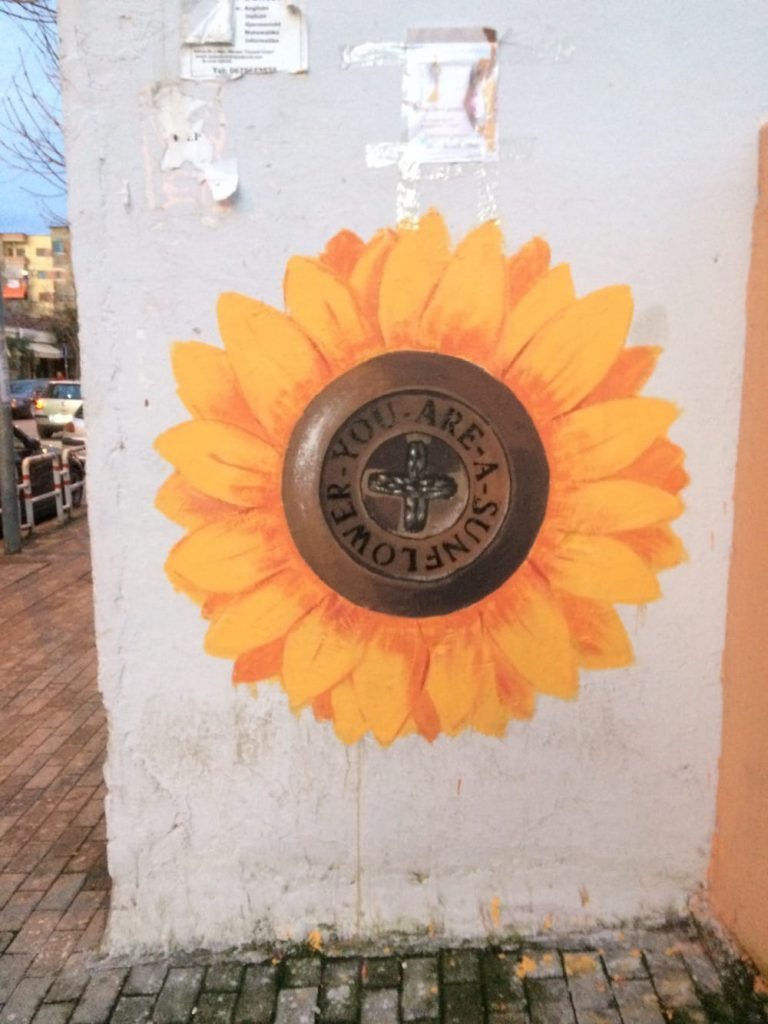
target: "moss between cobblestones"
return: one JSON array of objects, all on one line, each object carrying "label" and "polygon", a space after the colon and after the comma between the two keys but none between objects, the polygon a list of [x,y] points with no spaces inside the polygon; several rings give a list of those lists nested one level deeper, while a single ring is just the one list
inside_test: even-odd
[{"label": "moss between cobblestones", "polygon": [[741,961],[735,961],[722,968],[720,972],[723,983],[723,994],[701,994],[700,998],[708,1017],[709,1024],[765,1024],[768,1019],[768,1002],[754,993],[754,971]]}]

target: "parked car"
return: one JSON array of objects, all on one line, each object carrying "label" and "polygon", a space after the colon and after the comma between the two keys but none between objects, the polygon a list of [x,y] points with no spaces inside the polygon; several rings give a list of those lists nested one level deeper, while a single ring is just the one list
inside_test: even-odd
[{"label": "parked car", "polygon": [[25,379],[10,381],[11,410],[13,418],[33,418],[34,401],[40,397],[49,383],[48,379]]},{"label": "parked car", "polygon": [[77,458],[84,466],[86,458],[86,439],[87,441],[83,403],[75,412],[71,421],[65,424],[61,433],[54,437],[61,442],[64,447],[77,449]]},{"label": "parked car", "polygon": [[[34,524],[56,516],[56,503],[54,493],[54,459],[59,456],[59,451],[43,444],[14,425],[14,445],[17,479],[20,485],[22,481],[22,462],[28,456],[45,455],[46,459],[30,464],[30,482],[33,496],[49,495],[34,503]],[[70,478],[73,483],[84,481],[85,471],[81,462],[73,452],[69,457]],[[79,488],[73,492],[72,499],[73,507],[77,508],[82,504],[83,489]],[[27,523],[25,503],[20,492],[20,503],[21,521],[23,525]],[[0,537],[3,536],[1,508],[0,509]]]},{"label": "parked car", "polygon": [[85,444],[86,440],[86,431],[84,417],[84,405],[82,402],[79,407],[74,413],[71,421],[65,424],[63,429],[62,438],[65,442],[72,443],[80,443]]},{"label": "parked car", "polygon": [[72,380],[55,380],[49,382],[43,393],[35,402],[34,414],[40,438],[50,437],[54,432],[62,430],[64,425],[72,421],[73,415],[82,403],[82,398],[80,382]]}]

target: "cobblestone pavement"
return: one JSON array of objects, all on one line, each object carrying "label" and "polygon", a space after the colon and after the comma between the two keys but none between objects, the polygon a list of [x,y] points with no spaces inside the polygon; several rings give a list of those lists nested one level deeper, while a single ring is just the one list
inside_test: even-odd
[{"label": "cobblestone pavement", "polygon": [[111,960],[100,954],[109,890],[104,837],[102,764],[106,723],[97,690],[91,607],[87,522],[82,518],[68,525],[42,528],[20,556],[0,560],[0,1024],[174,1024],[187,1021],[209,1024],[313,1024],[322,1022],[484,1024],[758,1024],[768,1021],[767,1004],[754,995],[749,968],[728,956],[715,938],[691,919],[661,929],[562,937],[534,945],[517,943],[482,948],[440,949],[432,943],[419,948],[351,950],[326,946],[320,953],[309,949],[240,950],[225,954],[192,953],[161,959]]}]

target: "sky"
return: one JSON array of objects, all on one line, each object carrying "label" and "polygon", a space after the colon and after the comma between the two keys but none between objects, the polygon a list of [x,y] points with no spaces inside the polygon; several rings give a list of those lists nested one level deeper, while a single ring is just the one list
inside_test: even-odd
[{"label": "sky", "polygon": [[[41,191],[40,184],[29,173],[9,167],[4,155],[0,150],[0,232],[15,231],[29,233],[47,232],[50,218],[40,207],[40,200],[28,194],[28,190]],[[30,44],[17,24],[8,14],[0,12],[0,99],[9,96],[14,73],[19,69],[20,51],[29,50]],[[64,198],[49,201],[49,206],[60,218],[65,216],[66,206]],[[50,87],[43,78],[35,80],[35,85],[44,91]],[[0,118],[0,133],[5,130]],[[32,60],[30,69],[35,66]]]}]

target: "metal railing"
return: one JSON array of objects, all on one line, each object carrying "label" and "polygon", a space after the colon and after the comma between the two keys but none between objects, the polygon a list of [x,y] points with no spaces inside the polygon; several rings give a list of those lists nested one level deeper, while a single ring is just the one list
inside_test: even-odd
[{"label": "metal railing", "polygon": [[[54,497],[56,505],[56,519],[61,522],[70,515],[75,507],[73,498],[80,491],[84,498],[85,478],[73,482],[70,471],[70,451],[64,448],[60,454],[38,454],[25,457],[21,464],[22,481],[19,486],[20,498],[24,504],[26,522],[22,524],[22,529],[31,530],[35,525],[35,504]],[[31,467],[37,463],[50,463],[53,475],[53,490],[36,494],[32,494]]]}]

